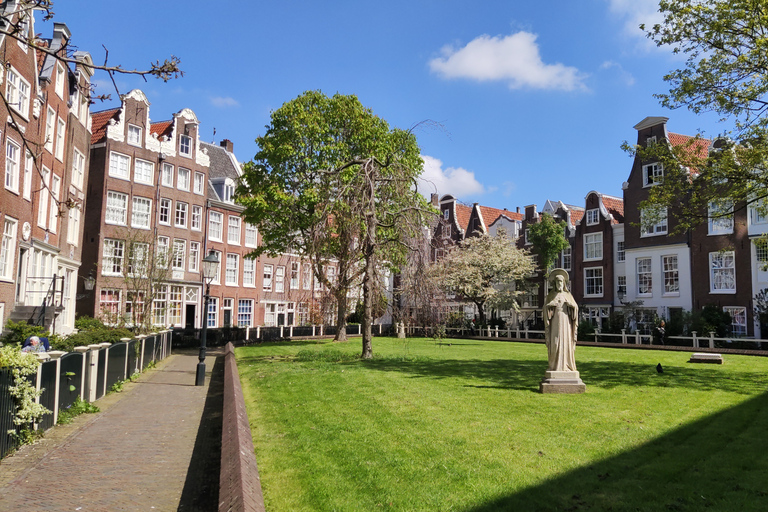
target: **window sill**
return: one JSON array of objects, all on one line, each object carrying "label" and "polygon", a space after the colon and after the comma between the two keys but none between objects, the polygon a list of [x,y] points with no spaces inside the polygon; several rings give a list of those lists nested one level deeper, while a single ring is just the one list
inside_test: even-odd
[{"label": "window sill", "polygon": [[731,290],[712,290],[709,292],[710,294],[723,295],[733,295],[737,293],[735,289]]}]

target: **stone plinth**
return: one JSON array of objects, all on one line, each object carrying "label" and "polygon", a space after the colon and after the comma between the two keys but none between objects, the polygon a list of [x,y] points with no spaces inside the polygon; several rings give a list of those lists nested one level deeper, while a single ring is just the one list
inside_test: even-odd
[{"label": "stone plinth", "polygon": [[723,359],[721,354],[717,353],[693,353],[690,358],[688,362],[695,363],[702,363],[719,364],[723,364]]},{"label": "stone plinth", "polygon": [[578,371],[547,371],[540,385],[540,392],[548,394],[550,393],[557,394],[578,394],[586,392],[586,386],[580,378]]}]

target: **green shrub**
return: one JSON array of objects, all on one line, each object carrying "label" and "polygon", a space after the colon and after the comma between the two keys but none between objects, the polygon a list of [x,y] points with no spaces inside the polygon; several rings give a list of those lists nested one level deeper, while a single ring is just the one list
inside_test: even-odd
[{"label": "green shrub", "polygon": [[75,328],[79,331],[88,331],[93,330],[108,329],[101,320],[87,316],[83,316],[75,319]]},{"label": "green shrub", "polygon": [[6,324],[6,330],[11,331],[1,338],[2,344],[17,344],[21,345],[29,336],[48,336],[47,331],[43,326],[29,325],[26,321],[14,322],[9,319]]},{"label": "green shrub", "polygon": [[583,320],[578,324],[577,336],[578,341],[593,341],[594,339],[595,328],[589,320]]},{"label": "green shrub", "polygon": [[[112,329],[105,326],[104,328],[79,332],[71,335],[55,345],[57,350],[71,351],[76,346],[87,346],[93,344],[98,344],[106,342],[111,343],[119,342],[121,338],[134,338],[133,333],[127,329],[121,328]],[[53,342],[51,347],[54,348]]]}]

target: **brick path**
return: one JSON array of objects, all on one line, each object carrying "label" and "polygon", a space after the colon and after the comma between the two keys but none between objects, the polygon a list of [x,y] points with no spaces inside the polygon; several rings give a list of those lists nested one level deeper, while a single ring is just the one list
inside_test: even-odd
[{"label": "brick path", "polygon": [[96,402],[101,409],[101,413],[80,415],[71,425],[53,427],[38,444],[23,447],[15,454],[0,463],[0,511],[169,511],[216,510],[218,498],[223,362],[222,351],[208,351],[206,386],[194,386],[197,357],[194,351],[176,353],[146,372],[135,383],[127,383],[122,393],[113,393]]}]

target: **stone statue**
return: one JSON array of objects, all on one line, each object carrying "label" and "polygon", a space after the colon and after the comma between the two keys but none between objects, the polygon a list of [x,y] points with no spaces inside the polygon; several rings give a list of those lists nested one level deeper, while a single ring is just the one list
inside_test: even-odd
[{"label": "stone statue", "polygon": [[578,314],[578,306],[568,288],[569,277],[567,272],[563,269],[555,269],[550,272],[548,279],[550,290],[546,297],[543,312],[545,328],[545,339],[548,352],[548,370],[540,388],[543,393],[582,393],[586,389],[584,384],[579,377],[575,362],[575,348],[577,336]]}]

